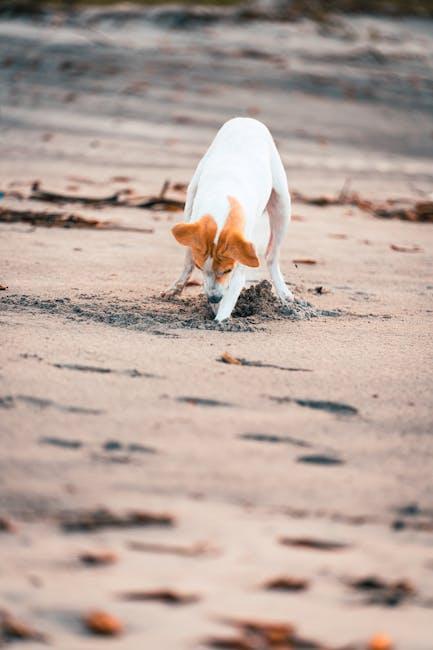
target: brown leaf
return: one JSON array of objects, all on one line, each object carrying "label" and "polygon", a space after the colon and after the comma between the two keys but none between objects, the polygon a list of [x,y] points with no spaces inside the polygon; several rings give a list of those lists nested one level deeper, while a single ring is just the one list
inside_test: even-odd
[{"label": "brown leaf", "polygon": [[269,590],[286,591],[290,591],[294,592],[306,590],[308,588],[309,584],[308,580],[301,578],[291,577],[279,577],[272,579],[265,583],[264,588]]},{"label": "brown leaf", "polygon": [[8,641],[21,640],[33,641],[46,643],[48,639],[46,635],[33,628],[26,623],[6,611],[0,611],[0,646],[2,640]]},{"label": "brown leaf", "polygon": [[9,286],[5,285],[0,284],[0,291],[3,291],[8,289],[8,287]]},{"label": "brown leaf", "polygon": [[101,550],[99,551],[87,551],[80,554],[79,557],[80,561],[84,564],[94,566],[103,566],[113,564],[118,561],[118,556],[113,552],[106,550]]},{"label": "brown leaf", "polygon": [[271,648],[282,650],[325,650],[325,645],[297,634],[294,626],[289,623],[283,622],[272,622],[252,620],[243,620],[229,619],[224,621],[225,622],[238,630],[238,634],[233,637],[216,637],[208,639],[207,643],[210,647],[221,648],[226,648],[236,650],[271,650]]},{"label": "brown leaf", "polygon": [[298,537],[281,537],[279,543],[283,545],[314,550],[335,551],[344,549],[348,547],[347,543],[337,542],[330,540],[317,539],[304,537],[296,538]]},{"label": "brown leaf", "polygon": [[227,364],[237,365],[241,365],[241,360],[231,355],[227,352],[225,352],[221,355],[220,360],[223,362]]},{"label": "brown leaf", "polygon": [[373,636],[369,641],[368,650],[392,650],[393,646],[393,643],[391,639],[388,635],[380,633]]},{"label": "brown leaf", "polygon": [[417,245],[409,246],[400,245],[392,244],[390,246],[391,250],[393,250],[399,252],[407,252],[411,253],[412,252],[419,252],[423,250]]},{"label": "brown leaf", "polygon": [[293,625],[289,623],[274,622],[250,620],[232,620],[231,624],[240,629],[246,634],[257,636],[261,640],[273,645],[288,643],[291,641],[295,633],[295,629]]},{"label": "brown leaf", "polygon": [[186,284],[187,287],[192,286],[202,286],[202,282],[198,280],[194,279],[190,279]]},{"label": "brown leaf", "polygon": [[294,367],[290,367],[280,366],[276,364],[262,362],[260,361],[251,361],[244,358],[240,358],[234,357],[225,351],[216,361],[222,362],[228,364],[245,366],[250,367],[266,368],[270,368],[287,371],[294,372],[311,372],[311,370],[309,369]]},{"label": "brown leaf", "polygon": [[318,263],[317,260],[309,258],[298,258],[292,260],[294,264],[314,265]]},{"label": "brown leaf", "polygon": [[90,612],[83,617],[83,622],[89,631],[95,634],[105,636],[116,636],[121,634],[124,629],[123,623],[116,617],[108,613],[101,610],[95,610]]},{"label": "brown leaf", "polygon": [[200,599],[198,595],[194,594],[181,593],[170,589],[159,589],[155,590],[148,590],[127,592],[121,595],[122,599],[130,601],[156,601],[172,605],[179,605],[190,604],[196,602]]}]

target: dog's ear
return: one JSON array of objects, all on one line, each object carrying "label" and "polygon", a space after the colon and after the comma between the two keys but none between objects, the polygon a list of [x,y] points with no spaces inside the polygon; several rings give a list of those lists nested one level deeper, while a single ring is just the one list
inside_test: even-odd
[{"label": "dog's ear", "polygon": [[233,232],[228,237],[226,255],[246,266],[251,267],[260,267],[260,262],[258,258],[253,244],[244,238],[241,233]]},{"label": "dog's ear", "polygon": [[225,260],[229,259],[237,261],[246,266],[253,267],[259,267],[260,263],[252,243],[245,239],[243,233],[245,222],[245,215],[242,206],[235,197],[228,196],[229,205],[230,207],[227,219],[218,241],[215,258],[218,260],[224,259]]},{"label": "dog's ear", "polygon": [[194,223],[183,223],[175,225],[172,229],[172,234],[179,243],[192,249],[202,257],[210,255],[217,230],[217,224],[210,215],[206,215]]}]

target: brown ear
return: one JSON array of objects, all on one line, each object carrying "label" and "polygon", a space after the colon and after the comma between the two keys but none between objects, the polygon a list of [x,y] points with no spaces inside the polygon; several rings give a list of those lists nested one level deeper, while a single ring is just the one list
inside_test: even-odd
[{"label": "brown ear", "polygon": [[258,258],[253,244],[245,239],[240,233],[232,233],[228,239],[228,245],[226,254],[242,264],[249,267],[260,267],[260,262]]},{"label": "brown ear", "polygon": [[210,251],[217,232],[217,225],[213,218],[208,215],[206,215],[194,223],[183,223],[175,225],[172,229],[172,232],[177,241],[184,246],[188,246],[193,249],[200,252],[202,255]]}]

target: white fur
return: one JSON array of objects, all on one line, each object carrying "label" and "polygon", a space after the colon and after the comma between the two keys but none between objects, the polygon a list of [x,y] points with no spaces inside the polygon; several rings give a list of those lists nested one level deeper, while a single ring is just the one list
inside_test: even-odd
[{"label": "white fur", "polygon": [[[270,132],[264,124],[251,118],[234,118],[225,123],[219,131],[208,150],[199,163],[188,187],[183,221],[192,223],[207,214],[212,216],[217,224],[216,242],[229,213],[228,196],[236,197],[245,212],[245,238],[253,243],[256,248],[259,244],[258,237],[262,226],[261,221],[269,217],[270,235],[266,257],[269,272],[277,295],[283,301],[291,301],[295,298],[286,285],[279,267],[279,253],[290,219],[291,207],[286,175],[281,160]],[[237,263],[221,301],[215,308],[217,321],[222,321],[230,317],[245,282],[246,267]],[[191,252],[188,247],[183,271],[178,280],[166,294],[181,293],[194,268]],[[215,285],[212,275],[212,261],[209,257],[203,270],[205,294],[209,295]]]}]

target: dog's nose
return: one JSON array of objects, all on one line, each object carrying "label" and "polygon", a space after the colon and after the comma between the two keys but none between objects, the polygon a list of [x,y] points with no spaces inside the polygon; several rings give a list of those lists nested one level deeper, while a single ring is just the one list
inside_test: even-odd
[{"label": "dog's nose", "polygon": [[213,294],[208,296],[208,301],[215,304],[220,302],[222,298],[222,296]]}]

